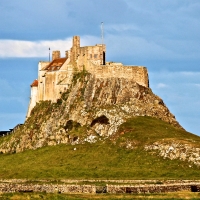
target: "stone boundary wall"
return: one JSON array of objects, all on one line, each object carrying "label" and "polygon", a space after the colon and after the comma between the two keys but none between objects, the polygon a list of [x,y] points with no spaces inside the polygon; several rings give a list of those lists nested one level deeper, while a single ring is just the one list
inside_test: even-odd
[{"label": "stone boundary wall", "polygon": [[152,185],[134,185],[136,186],[128,185],[123,185],[125,186],[120,185],[116,186],[117,185],[107,185],[107,193],[145,193],[165,193],[170,192],[185,191],[200,192],[200,183],[198,184],[170,184]]},{"label": "stone boundary wall", "polygon": [[37,192],[56,193],[96,193],[96,186],[92,185],[75,185],[57,184],[32,184],[14,183],[0,183],[0,192],[5,193],[24,192]]},{"label": "stone boundary wall", "polygon": [[54,184],[48,183],[50,184],[44,183],[39,184],[33,183],[0,183],[0,192],[4,193],[25,192],[36,192],[57,193],[94,193],[92,194],[99,193],[110,193],[114,194],[119,193],[163,193],[170,192],[185,191],[200,192],[200,181],[199,183],[195,182],[194,183],[190,182],[192,183],[184,183],[164,184],[160,184],[134,185],[108,185],[104,186],[86,185],[78,185],[72,184],[74,185],[64,184]]}]

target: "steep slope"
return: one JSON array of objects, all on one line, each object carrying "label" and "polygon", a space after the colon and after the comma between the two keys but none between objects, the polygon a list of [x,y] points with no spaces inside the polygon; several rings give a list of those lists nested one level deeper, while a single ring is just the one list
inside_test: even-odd
[{"label": "steep slope", "polygon": [[[28,150],[15,154],[0,154],[0,175],[1,179],[14,178],[21,178],[34,180],[37,179],[49,179],[53,180],[64,179],[88,179],[118,179],[122,180],[127,179],[155,179],[165,180],[167,179],[192,180],[200,179],[199,167],[191,161],[179,159],[164,158],[161,156],[157,156],[158,150],[146,150],[146,146],[153,144],[158,141],[162,141],[165,143],[169,141],[173,144],[173,142],[186,143],[195,150],[200,147],[200,138],[183,130],[175,128],[168,123],[158,119],[144,116],[145,117],[134,117],[121,124],[117,132],[105,140],[94,143],[85,142],[84,144],[78,144],[70,145],[62,144],[54,146],[48,146],[36,149],[37,150]],[[185,156],[189,153],[192,158],[194,156],[185,149]],[[175,153],[174,151],[170,153]]]},{"label": "steep slope", "polygon": [[61,143],[70,144],[82,144],[86,142],[94,143],[99,140],[103,140],[111,136],[116,133],[120,125],[125,122],[130,118],[134,116],[151,116],[162,120],[179,129],[183,129],[179,124],[160,98],[152,93],[151,89],[142,86],[133,81],[122,78],[95,78],[95,76],[90,74],[84,71],[74,74],[72,82],[68,90],[61,94],[61,98],[57,100],[57,103],[52,103],[48,101],[39,102],[32,111],[30,116],[20,130],[2,141],[0,147],[0,151],[4,153],[9,152],[20,152],[26,149],[36,149],[43,146],[50,145],[56,145]]}]

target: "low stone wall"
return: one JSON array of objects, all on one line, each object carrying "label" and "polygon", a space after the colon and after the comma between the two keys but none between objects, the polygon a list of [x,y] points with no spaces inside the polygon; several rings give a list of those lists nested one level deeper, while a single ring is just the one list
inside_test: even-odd
[{"label": "low stone wall", "polygon": [[194,184],[196,185],[190,184],[166,184],[164,185],[145,185],[133,186],[129,185],[121,186],[111,185],[107,185],[107,193],[165,193],[169,192],[186,191],[199,192],[200,190],[200,184]]},{"label": "low stone wall", "polygon": [[183,191],[200,192],[200,182],[182,183],[164,184],[158,185],[160,184],[134,185],[108,185],[108,184],[105,186],[87,185],[56,184],[46,183],[45,184],[41,183],[42,184],[18,182],[14,183],[8,182],[3,182],[5,183],[0,183],[0,192],[4,193],[25,192],[36,192],[57,193],[107,193],[111,193],[115,194],[120,193],[161,193],[172,192]]},{"label": "low stone wall", "polygon": [[37,192],[56,193],[96,193],[96,186],[92,185],[74,185],[56,184],[23,184],[15,183],[17,184],[11,183],[0,183],[0,192],[6,193],[23,192]]}]

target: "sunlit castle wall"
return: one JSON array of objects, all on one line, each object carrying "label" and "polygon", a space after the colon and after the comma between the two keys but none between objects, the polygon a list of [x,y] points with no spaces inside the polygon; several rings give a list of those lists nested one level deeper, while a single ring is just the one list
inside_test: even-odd
[{"label": "sunlit castle wall", "polygon": [[51,62],[40,61],[38,64],[38,91],[37,98],[37,102],[44,100],[45,82],[45,76],[46,70],[43,70],[43,68],[44,68]]},{"label": "sunlit castle wall", "polygon": [[142,66],[125,66],[121,63],[110,62],[106,62],[106,46],[103,44],[99,44],[94,46],[90,46],[80,47],[80,36],[73,36],[73,45],[71,49],[65,52],[65,57],[60,59],[60,51],[52,51],[52,62],[46,62],[40,61],[38,65],[38,85],[31,88],[31,97],[28,115],[29,116],[30,112],[36,103],[40,101],[49,100],[55,102],[60,98],[60,94],[68,89],[72,79],[75,72],[80,71],[84,69],[91,73],[97,78],[123,78],[134,81],[141,85],[145,87],[149,87],[149,81],[147,68]]},{"label": "sunlit castle wall", "polygon": [[31,93],[29,105],[27,115],[27,117],[29,117],[32,109],[35,107],[37,101],[38,87],[38,80],[34,80],[34,81],[31,85]]}]

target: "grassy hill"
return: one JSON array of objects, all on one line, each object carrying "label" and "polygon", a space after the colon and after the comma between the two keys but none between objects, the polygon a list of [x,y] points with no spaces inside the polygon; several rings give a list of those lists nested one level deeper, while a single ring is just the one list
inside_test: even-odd
[{"label": "grassy hill", "polygon": [[[150,117],[135,117],[121,125],[117,133],[109,139],[104,139],[93,144],[89,143],[74,145],[65,145],[49,146],[34,150],[27,150],[21,153],[13,154],[0,154],[0,179],[15,178],[40,179],[162,179],[200,179],[199,167],[186,161],[182,161],[177,159],[171,160],[168,158],[164,159],[160,156],[157,155],[156,151],[145,151],[144,147],[157,141],[167,140],[168,141],[180,141],[189,144],[192,146],[200,148],[200,137],[197,136],[180,129],[175,128],[169,124],[158,119]],[[131,148],[127,148],[127,140],[131,144]]]}]

